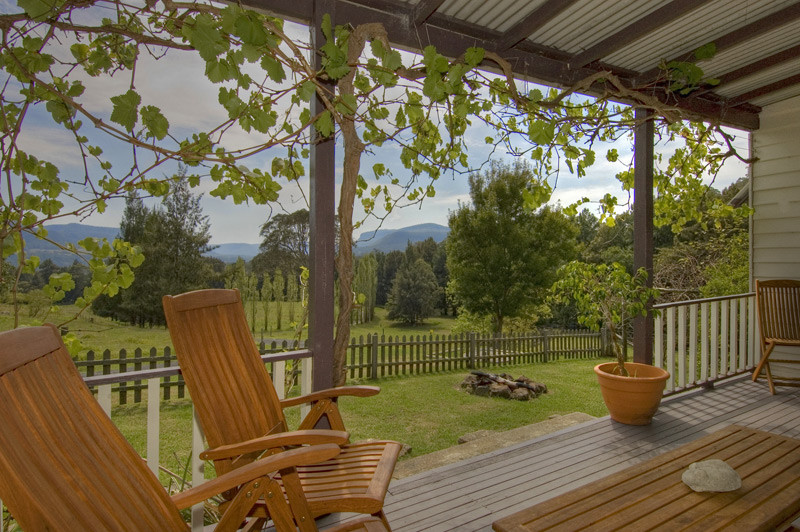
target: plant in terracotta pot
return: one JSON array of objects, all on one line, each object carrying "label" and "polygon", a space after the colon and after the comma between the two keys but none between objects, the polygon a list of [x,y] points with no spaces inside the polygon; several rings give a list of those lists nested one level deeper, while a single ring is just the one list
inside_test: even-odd
[{"label": "plant in terracotta pot", "polygon": [[603,326],[608,328],[610,345],[616,361],[597,365],[594,369],[598,377],[605,402],[613,419],[620,422],[638,425],[649,424],[659,405],[669,373],[662,369],[645,364],[627,362],[627,353],[623,350],[619,335],[627,320],[646,313],[648,301],[658,296],[658,291],[646,285],[647,273],[643,268],[634,275],[630,275],[621,264],[590,264],[574,261],[561,268],[559,280],[553,287],[554,298],[560,301],[573,300],[577,306],[579,323],[598,331]]}]

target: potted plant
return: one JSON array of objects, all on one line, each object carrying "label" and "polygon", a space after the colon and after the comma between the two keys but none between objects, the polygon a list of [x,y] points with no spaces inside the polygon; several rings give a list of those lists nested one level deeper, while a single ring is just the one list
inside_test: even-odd
[{"label": "potted plant", "polygon": [[603,397],[612,419],[625,424],[640,425],[649,424],[659,405],[669,374],[665,369],[645,364],[627,362],[627,353],[622,349],[619,333],[625,325],[626,320],[646,313],[648,301],[657,296],[659,291],[646,286],[647,272],[642,268],[634,275],[630,275],[620,263],[606,264],[590,264],[574,261],[562,267],[560,278],[553,287],[554,298],[561,301],[574,300],[578,311],[578,319],[580,323],[595,330],[605,326],[609,333],[609,344],[617,361],[596,365],[594,370],[597,375]]}]

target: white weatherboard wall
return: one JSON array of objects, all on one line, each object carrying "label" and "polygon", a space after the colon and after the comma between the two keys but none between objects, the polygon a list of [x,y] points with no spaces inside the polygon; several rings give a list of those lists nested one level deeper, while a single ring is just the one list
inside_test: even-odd
[{"label": "white weatherboard wall", "polygon": [[[800,279],[800,96],[762,108],[760,119],[760,128],[752,134],[753,155],[759,159],[752,166],[752,205],[754,209],[752,229],[752,264],[751,273],[754,279],[777,279],[781,278]],[[773,374],[798,376],[800,366],[791,365],[780,369],[777,364],[773,366]],[[772,357],[800,358],[800,349],[785,348],[779,351],[777,347]]]}]

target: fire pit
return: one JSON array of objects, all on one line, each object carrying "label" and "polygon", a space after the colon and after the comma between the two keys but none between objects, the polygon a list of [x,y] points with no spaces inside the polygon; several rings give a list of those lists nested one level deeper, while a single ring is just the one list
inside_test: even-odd
[{"label": "fire pit", "polygon": [[534,381],[524,376],[516,378],[508,374],[503,373],[498,375],[474,370],[462,381],[460,386],[468,393],[480,396],[497,397],[525,401],[535,398],[542,394],[547,392],[546,385]]}]

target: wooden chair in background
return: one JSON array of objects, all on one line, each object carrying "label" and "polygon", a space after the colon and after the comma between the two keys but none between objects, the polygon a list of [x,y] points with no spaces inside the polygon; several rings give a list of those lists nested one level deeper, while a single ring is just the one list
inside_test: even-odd
[{"label": "wooden chair in background", "polygon": [[[329,460],[341,452],[336,444],[301,447],[265,458],[170,497],[147,466],[100,407],[82,380],[55,327],[44,326],[19,329],[0,333],[0,403],[2,407],[2,427],[0,431],[0,496],[22,529],[29,531],[49,530],[134,531],[189,531],[179,511],[227,490],[241,488],[228,505],[216,530],[238,530],[258,497],[251,494],[262,495],[278,531],[317,531],[316,526],[304,497],[295,467]],[[377,517],[364,519],[335,527],[335,532],[385,530]],[[278,470],[280,474],[280,484],[274,474]]]},{"label": "wooden chair in background", "polygon": [[[310,430],[323,418],[327,418],[332,429],[345,429],[334,398],[342,395],[371,396],[379,390],[375,387],[353,386],[315,392],[306,396],[282,400],[278,397],[249,328],[238,290],[210,289],[163,297],[163,303],[168,327],[182,372],[210,449],[201,454],[202,459],[213,460],[218,474],[225,474],[251,461],[267,449],[264,443],[280,438],[287,429],[284,407],[311,403],[311,413],[299,426],[310,440],[285,441],[283,445],[330,442],[329,431]],[[341,455],[327,462],[297,468],[311,512],[315,516],[337,512],[350,512],[375,515],[389,528],[382,508],[401,445],[388,440],[341,445]],[[261,506],[254,515],[265,517],[271,515]]]},{"label": "wooden chair in background", "polygon": [[[783,346],[800,347],[800,281],[794,280],[772,280],[762,281],[756,280],[756,300],[760,332],[762,356],[753,373],[752,380],[756,381],[762,370],[765,371],[771,394],[775,394],[775,385],[770,366],[770,357],[773,350],[776,346]],[[800,386],[799,380],[782,380],[779,385]],[[800,363],[800,360],[772,359],[771,362],[784,363]]]}]

